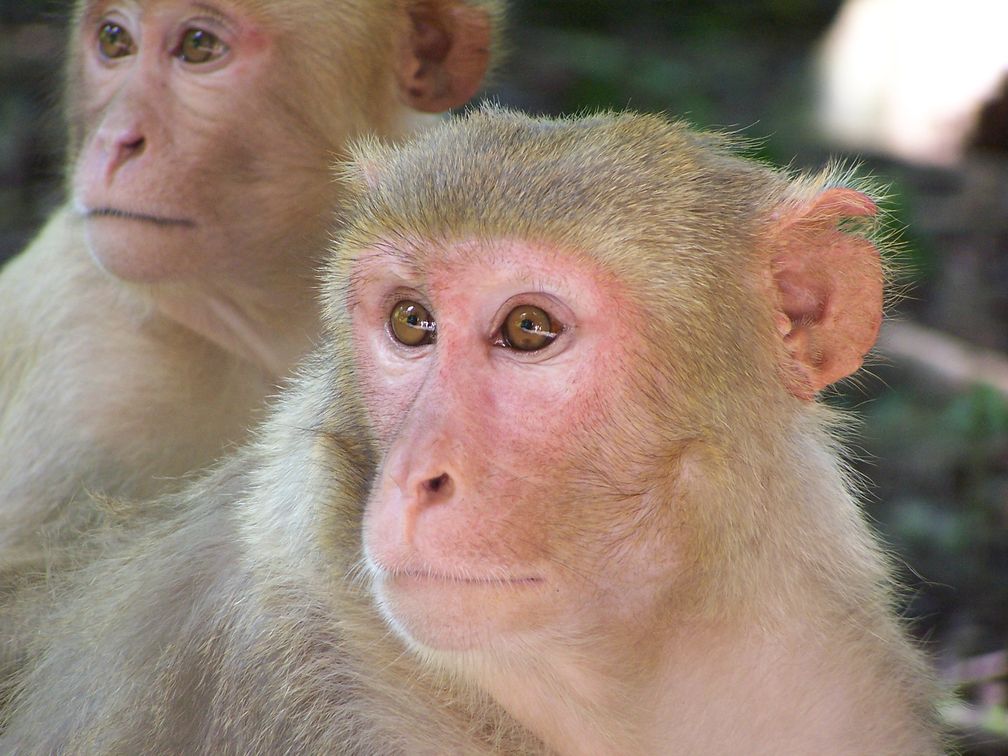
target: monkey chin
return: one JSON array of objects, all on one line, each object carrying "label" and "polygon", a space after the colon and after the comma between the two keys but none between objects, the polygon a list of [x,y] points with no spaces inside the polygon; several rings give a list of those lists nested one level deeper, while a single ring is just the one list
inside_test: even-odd
[{"label": "monkey chin", "polygon": [[162,217],[107,209],[89,212],[84,219],[84,240],[89,253],[98,266],[108,274],[121,280],[139,284],[154,283],[175,278],[188,270],[194,249],[198,249],[199,243],[194,237],[195,223],[190,220]]},{"label": "monkey chin", "polygon": [[422,653],[491,651],[507,645],[507,641],[534,629],[544,610],[541,605],[547,597],[546,582],[539,578],[494,579],[463,578],[406,572],[394,573],[379,568],[373,575],[372,591],[383,618],[413,650]]}]

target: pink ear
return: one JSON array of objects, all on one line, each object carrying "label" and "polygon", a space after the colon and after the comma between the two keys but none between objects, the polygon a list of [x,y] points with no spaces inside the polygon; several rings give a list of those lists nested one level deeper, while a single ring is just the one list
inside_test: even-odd
[{"label": "pink ear", "polygon": [[477,92],[489,65],[492,30],[488,13],[453,0],[428,0],[416,4],[410,11],[411,33],[403,52],[397,78],[403,100],[412,107],[423,112],[441,112],[464,104]]},{"label": "pink ear", "polygon": [[777,297],[777,323],[788,358],[784,371],[786,385],[793,395],[808,400],[817,392],[834,382],[855,372],[876,340],[882,319],[884,278],[878,251],[868,239],[839,230],[838,225],[843,218],[873,216],[878,212],[875,203],[862,193],[846,188],[825,189],[810,203],[779,213],[771,236],[773,249],[772,270]]}]

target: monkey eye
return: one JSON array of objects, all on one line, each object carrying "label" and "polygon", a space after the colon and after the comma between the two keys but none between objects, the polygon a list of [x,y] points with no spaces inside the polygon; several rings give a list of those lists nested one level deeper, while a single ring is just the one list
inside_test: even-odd
[{"label": "monkey eye", "polygon": [[517,350],[528,352],[540,350],[552,343],[559,335],[548,313],[543,309],[530,305],[521,305],[511,310],[506,317],[501,327],[501,336],[504,346]]},{"label": "monkey eye", "polygon": [[176,56],[187,63],[198,64],[210,62],[223,56],[229,49],[227,45],[214,34],[205,30],[197,28],[191,28],[186,30],[183,35]]},{"label": "monkey eye", "polygon": [[101,55],[107,59],[116,59],[132,54],[135,50],[134,42],[130,34],[120,25],[111,21],[106,21],[100,26],[98,34],[98,45]]},{"label": "monkey eye", "polygon": [[436,333],[436,324],[431,317],[429,312],[421,305],[411,300],[402,300],[393,307],[389,319],[389,328],[394,338],[403,345],[412,347],[433,343]]}]

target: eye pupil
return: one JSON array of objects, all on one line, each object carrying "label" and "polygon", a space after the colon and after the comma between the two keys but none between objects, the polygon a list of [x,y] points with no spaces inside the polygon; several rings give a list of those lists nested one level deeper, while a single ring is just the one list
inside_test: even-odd
[{"label": "eye pupil", "polygon": [[110,59],[123,57],[130,54],[132,50],[132,40],[128,32],[121,26],[113,22],[106,22],[100,27],[98,38],[99,50],[104,57]]},{"label": "eye pupil", "polygon": [[537,307],[529,305],[522,305],[513,309],[505,319],[501,329],[502,340],[506,346],[519,351],[536,351],[544,348],[553,342],[557,337],[552,320],[547,312]]},{"label": "eye pupil", "polygon": [[193,28],[186,31],[183,37],[178,55],[181,59],[189,63],[204,63],[220,57],[228,50],[225,44],[215,35],[202,29]]},{"label": "eye pupil", "polygon": [[422,305],[410,300],[404,300],[397,303],[392,310],[389,317],[388,327],[393,339],[406,346],[421,346],[433,342],[436,331],[436,325],[428,312]]}]

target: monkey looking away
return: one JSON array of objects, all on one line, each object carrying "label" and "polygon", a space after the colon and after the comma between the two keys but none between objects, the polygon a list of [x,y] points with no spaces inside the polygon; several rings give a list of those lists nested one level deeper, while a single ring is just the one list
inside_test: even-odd
[{"label": "monkey looking away", "polygon": [[486,107],[395,146],[365,142],[345,172],[353,205],[334,247],[325,290],[325,335],[252,443],[186,491],[133,511],[127,503],[92,504],[105,520],[85,546],[91,565],[57,578],[44,596],[22,598],[23,622],[35,622],[35,662],[19,679],[0,744],[1,751],[415,754],[939,754],[931,676],[894,613],[888,565],[861,515],[833,430],[842,419],[815,400],[820,390],[857,370],[880,328],[885,275],[876,242],[877,202],[846,174],[791,175],[738,157],[729,140],[653,115],[613,114],[551,121]]},{"label": "monkey looking away", "polygon": [[351,139],[368,132],[394,139],[435,121],[435,114],[463,103],[476,92],[487,69],[504,8],[498,0],[76,0],[73,10],[66,69],[65,111],[69,128],[66,201],[26,250],[0,272],[0,613],[6,587],[46,571],[77,546],[73,528],[53,529],[88,493],[141,498],[181,488],[185,477],[243,441],[263,415],[263,404],[320,334],[316,278],[340,191],[329,169]]}]

